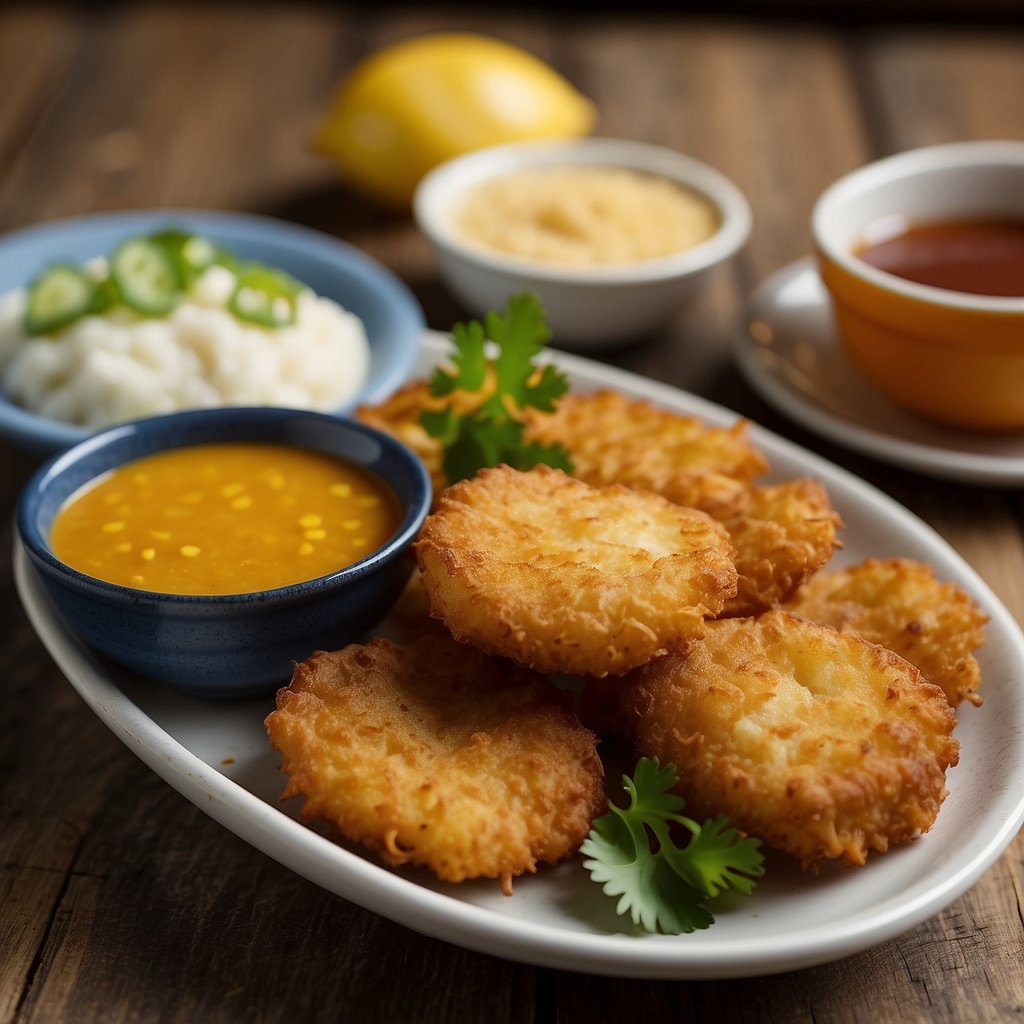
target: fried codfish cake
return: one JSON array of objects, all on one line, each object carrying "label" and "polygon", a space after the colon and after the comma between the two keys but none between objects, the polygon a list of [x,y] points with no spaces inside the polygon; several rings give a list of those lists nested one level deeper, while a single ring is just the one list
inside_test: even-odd
[{"label": "fried codfish cake", "polygon": [[437,510],[429,516],[414,547],[433,616],[444,622],[455,637],[489,652],[509,657],[538,671],[600,676],[621,674],[700,635],[706,617],[716,615],[736,589],[736,573],[725,529],[704,513],[676,505],[655,494],[621,486],[593,487],[545,465],[523,473],[501,465],[451,487],[441,493]]},{"label": "fried codfish cake", "polygon": [[[698,419],[661,409],[646,401],[630,399],[609,389],[590,394],[563,395],[552,414],[532,408],[523,410],[525,441],[561,444],[568,450],[574,465],[573,475],[595,486],[616,483],[660,493],[677,503],[709,510],[732,500],[769,467],[767,461],[748,438],[748,425],[744,420],[727,429],[710,427]],[[443,448],[439,440],[430,436],[418,420],[424,411],[439,411],[449,406],[464,414],[481,403],[484,395],[457,391],[446,397],[433,396],[425,379],[408,383],[383,403],[358,408],[357,419],[396,438],[412,449],[426,465],[437,495],[449,482],[442,467]]]},{"label": "fried codfish cake", "polygon": [[384,401],[374,406],[361,406],[356,411],[356,418],[365,424],[387,433],[410,448],[423,462],[430,476],[435,496],[448,484],[442,465],[443,449],[441,442],[429,434],[419,421],[420,416],[425,410],[439,411],[452,404],[460,411],[467,411],[473,407],[473,397],[464,392],[456,392],[452,395],[442,398],[431,396],[427,380],[417,380],[405,385]]},{"label": "fried codfish cake", "polygon": [[427,867],[446,882],[479,877],[499,878],[508,893],[514,876],[534,871],[538,862],[555,862],[574,853],[604,805],[601,763],[596,753],[596,737],[580,724],[549,681],[525,669],[459,645],[438,628],[401,646],[382,638],[333,652],[318,652],[296,666],[291,683],[277,694],[277,709],[265,720],[270,743],[281,753],[288,782],[282,798],[303,795],[302,819],[325,821],[345,837],[373,849],[388,865],[412,864]]},{"label": "fried codfish cake", "polygon": [[822,573],[807,582],[787,605],[789,610],[807,619],[858,633],[868,641],[887,647],[918,667],[927,679],[941,687],[954,708],[964,699],[977,706],[983,701],[977,691],[981,682],[981,669],[972,652],[984,643],[983,628],[988,619],[970,596],[952,582],[939,583],[931,567],[906,558],[872,559],[851,567]]},{"label": "fried codfish cake", "polygon": [[869,853],[914,839],[932,826],[946,793],[946,770],[958,761],[958,744],[951,734],[956,720],[941,691],[899,656],[856,635],[812,623],[776,609],[756,619],[721,619],[709,624],[704,639],[682,654],[659,659],[629,676],[632,724],[639,752],[676,765],[688,814],[702,817],[724,812],[735,826],[798,858],[806,869],[819,860],[841,858],[849,865],[863,865]]},{"label": "fried codfish cake", "polygon": [[574,464],[573,475],[593,485],[621,483],[634,488],[653,491],[678,504],[709,510],[730,501],[769,468],[765,458],[749,439],[747,422],[741,420],[728,429],[711,427],[698,418],[661,409],[647,401],[628,397],[608,389],[592,393],[564,395],[550,414],[533,409],[526,410],[526,432],[527,440],[565,445]]},{"label": "fried codfish cake", "polygon": [[781,604],[791,597],[800,585],[826,564],[840,544],[838,531],[843,525],[823,484],[811,478],[799,478],[772,485],[754,486],[741,493],[726,507],[711,511],[713,515],[723,523],[737,552],[736,565],[739,576],[737,594],[727,602],[723,615],[751,616]]}]

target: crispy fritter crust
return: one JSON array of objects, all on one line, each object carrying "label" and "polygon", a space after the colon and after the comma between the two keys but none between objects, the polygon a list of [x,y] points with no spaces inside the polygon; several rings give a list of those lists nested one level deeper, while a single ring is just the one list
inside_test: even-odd
[{"label": "crispy fritter crust", "polygon": [[698,418],[663,410],[644,400],[632,399],[608,389],[586,394],[563,395],[553,413],[526,410],[526,435],[529,440],[561,443],[568,449],[574,464],[573,475],[593,485],[621,484],[658,493],[678,504],[709,510],[728,502],[768,469],[767,460],[749,439],[747,421],[739,421],[729,429],[710,427]]},{"label": "crispy fritter crust", "polygon": [[[564,395],[551,414],[531,408],[524,411],[525,434],[528,441],[564,444],[573,459],[575,476],[595,486],[617,483],[659,493],[676,503],[708,510],[729,502],[769,467],[764,455],[749,441],[747,421],[739,421],[728,429],[710,427],[698,418],[660,409],[645,400],[630,399],[609,389],[593,393]],[[441,399],[430,394],[428,381],[418,380],[405,386],[384,402],[356,410],[358,419],[397,438],[418,454],[430,472],[436,494],[448,484],[442,468],[442,445],[419,424],[421,412],[453,406],[464,413],[480,403],[482,396],[459,392]]]},{"label": "crispy fritter crust", "polygon": [[600,676],[623,673],[700,635],[706,617],[716,615],[737,586],[732,550],[723,527],[698,510],[680,507],[657,495],[620,486],[596,488],[543,465],[524,473],[501,465],[444,490],[437,511],[428,517],[415,548],[433,615],[444,622],[456,638],[541,671]]},{"label": "crispy fritter crust", "polygon": [[291,684],[277,694],[277,709],[265,720],[270,742],[281,753],[288,782],[282,798],[303,795],[302,819],[326,821],[349,839],[366,845],[392,866],[408,863],[427,867],[443,880],[454,882],[476,877],[500,878],[509,892],[511,877],[534,871],[538,862],[556,862],[576,851],[603,803],[602,769],[593,734],[581,726],[548,680],[512,664],[460,646],[439,630],[402,646],[381,638],[331,653],[318,652],[296,666]]},{"label": "crispy fritter crust", "polygon": [[777,606],[790,598],[800,585],[826,564],[840,544],[838,532],[844,525],[833,507],[826,489],[819,481],[809,478],[799,478],[772,485],[754,486],[740,494],[729,506],[712,512],[725,526],[737,553],[736,564],[739,577],[737,595],[727,603],[722,615],[751,616]]},{"label": "crispy fritter crust", "polygon": [[356,418],[365,424],[387,433],[410,448],[423,462],[430,476],[435,496],[448,484],[442,466],[443,449],[439,440],[429,435],[418,420],[424,410],[440,411],[450,404],[470,406],[469,399],[457,393],[449,399],[432,397],[426,380],[416,380],[404,386],[383,402],[373,406],[361,406],[356,411]]},{"label": "crispy fritter crust", "polygon": [[777,610],[755,619],[723,619],[709,624],[705,638],[682,656],[670,655],[628,676],[633,724],[639,752],[676,764],[688,813],[700,817],[726,812],[732,824],[799,858],[805,869],[821,859],[841,858],[849,865],[863,865],[869,852],[912,840],[932,826],[946,792],[945,771],[958,760],[958,744],[951,734],[956,720],[940,689],[925,680],[916,668],[883,647]]},{"label": "crispy fritter crust", "polygon": [[807,619],[856,632],[870,642],[887,647],[918,667],[927,679],[941,687],[954,708],[963,700],[979,706],[983,700],[977,692],[981,682],[981,669],[972,652],[984,643],[984,626],[988,619],[972,598],[952,582],[939,583],[930,567],[904,557],[885,560],[869,559],[853,567],[822,573],[807,582],[787,605],[791,611]]}]

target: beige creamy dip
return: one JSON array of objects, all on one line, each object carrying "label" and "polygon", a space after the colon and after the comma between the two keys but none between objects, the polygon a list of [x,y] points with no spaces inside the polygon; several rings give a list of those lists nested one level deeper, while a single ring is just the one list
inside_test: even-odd
[{"label": "beige creamy dip", "polygon": [[563,166],[523,169],[488,180],[473,189],[455,214],[455,226],[466,240],[505,254],[552,264],[587,266],[629,263],[663,257],[692,247],[713,235],[721,222],[715,205],[704,196],[662,177],[622,168],[598,166]]}]

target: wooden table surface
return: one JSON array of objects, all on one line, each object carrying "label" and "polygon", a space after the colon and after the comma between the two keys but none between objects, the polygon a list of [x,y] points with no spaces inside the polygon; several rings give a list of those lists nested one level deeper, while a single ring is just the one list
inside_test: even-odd
[{"label": "wooden table surface", "polygon": [[[436,29],[466,29],[501,36],[549,60],[596,102],[601,133],[665,144],[710,162],[737,182],[752,202],[756,222],[749,245],[689,318],[639,346],[606,353],[609,361],[720,401],[845,466],[890,493],[936,528],[975,567],[1019,621],[1024,621],[1024,543],[1019,492],[944,482],[849,453],[800,430],[759,401],[730,363],[729,346],[745,294],[765,276],[809,251],[808,216],[815,196],[835,177],[874,158],[927,143],[1024,135],[1024,35],[1013,23],[871,23],[609,11],[570,21],[532,7],[352,5],[131,5],[99,8],[15,4],[0,12],[0,231],[95,210],[187,205],[253,212],[308,224],[364,248],[411,284],[436,329],[466,314],[438,282],[429,250],[407,216],[383,213],[344,188],[333,167],[306,146],[336,79],[362,57],[389,41]],[[658,982],[605,978],[520,965],[434,940],[327,894],[227,832],[142,765],[83,704],[37,641],[5,571],[0,610],[5,629],[0,664],[0,1021],[478,1021],[505,1022],[648,1021],[1001,1021],[1024,1018],[1024,840],[1018,839],[970,891],[933,919],[882,946],[815,969],[743,980]],[[10,509],[35,459],[2,446],[4,500]],[[0,540],[0,558],[9,563],[10,532]]]}]

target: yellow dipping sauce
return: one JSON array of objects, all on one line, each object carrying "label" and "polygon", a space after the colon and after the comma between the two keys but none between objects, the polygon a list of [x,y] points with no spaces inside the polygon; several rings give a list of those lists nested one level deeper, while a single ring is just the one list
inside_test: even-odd
[{"label": "yellow dipping sauce", "polygon": [[284,445],[257,443],[224,443],[172,449],[124,465],[70,500],[55,518],[50,540],[56,556],[77,570],[102,580],[150,591],[180,594],[231,594],[267,590],[319,577],[346,567],[376,550],[399,528],[399,502],[383,481],[363,468],[337,458]]}]

